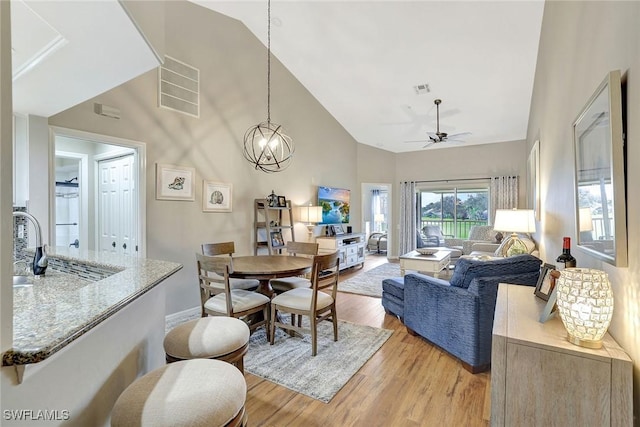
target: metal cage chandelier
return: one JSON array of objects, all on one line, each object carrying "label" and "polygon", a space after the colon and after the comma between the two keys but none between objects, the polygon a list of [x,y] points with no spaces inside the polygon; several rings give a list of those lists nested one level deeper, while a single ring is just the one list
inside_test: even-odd
[{"label": "metal cage chandelier", "polygon": [[268,0],[268,25],[267,52],[268,56],[267,61],[267,121],[251,127],[245,132],[243,155],[255,168],[267,173],[278,172],[285,170],[290,164],[294,153],[294,145],[292,140],[284,131],[281,125],[271,122],[270,117],[270,94],[271,54],[270,49],[271,27],[271,1]]}]

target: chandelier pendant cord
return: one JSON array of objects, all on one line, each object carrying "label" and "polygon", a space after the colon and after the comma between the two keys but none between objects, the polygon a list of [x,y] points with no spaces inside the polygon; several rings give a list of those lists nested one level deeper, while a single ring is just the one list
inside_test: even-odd
[{"label": "chandelier pendant cord", "polygon": [[268,0],[268,10],[267,47],[267,57],[268,55],[267,62],[267,123],[270,123],[270,86],[271,64],[270,39],[271,39],[271,0]]}]

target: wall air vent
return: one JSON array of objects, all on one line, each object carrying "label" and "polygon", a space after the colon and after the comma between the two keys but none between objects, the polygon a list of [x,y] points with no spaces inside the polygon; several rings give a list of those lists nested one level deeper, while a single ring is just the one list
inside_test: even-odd
[{"label": "wall air vent", "polygon": [[164,62],[159,68],[159,86],[158,94],[159,106],[168,109],[180,112],[195,117],[199,117],[199,70],[193,67],[171,57],[165,55]]}]

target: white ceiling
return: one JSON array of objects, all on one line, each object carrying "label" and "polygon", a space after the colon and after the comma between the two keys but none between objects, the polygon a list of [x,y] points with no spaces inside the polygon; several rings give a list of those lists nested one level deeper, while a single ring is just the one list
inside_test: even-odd
[{"label": "white ceiling", "polygon": [[13,91],[14,112],[48,117],[96,96],[158,66],[159,62],[117,0],[84,1],[53,1],[11,0]]},{"label": "white ceiling", "polygon": [[[440,98],[440,131],[453,133],[471,132],[464,144],[481,144],[525,139],[537,56],[544,1],[367,1],[349,0],[281,1],[273,0],[271,7],[271,51],[358,142],[394,152],[416,151],[426,143],[403,141],[427,139],[427,133],[436,131],[436,113],[433,99]],[[239,1],[193,0],[198,4],[240,20],[266,45],[267,33],[267,1]],[[417,96],[413,87],[427,83],[431,89],[429,93]],[[450,146],[455,142],[433,144],[429,149]],[[274,121],[286,124],[286,118],[273,117]]]},{"label": "white ceiling", "polygon": [[[272,0],[272,52],[358,142],[394,152],[418,151],[425,143],[403,141],[427,139],[427,132],[436,132],[434,98],[442,98],[440,130],[447,133],[472,132],[465,139],[467,145],[525,139],[535,68],[544,1],[456,1]],[[57,1],[12,0],[12,39],[14,70],[14,111],[49,117],[125,82],[157,66],[157,60],[117,0]],[[233,1],[193,0],[198,4],[240,20],[266,45],[267,1],[239,0]],[[414,85],[429,84],[430,93],[416,95]],[[453,142],[434,144],[429,149],[451,146]],[[274,121],[286,124],[286,118],[274,117]]]}]

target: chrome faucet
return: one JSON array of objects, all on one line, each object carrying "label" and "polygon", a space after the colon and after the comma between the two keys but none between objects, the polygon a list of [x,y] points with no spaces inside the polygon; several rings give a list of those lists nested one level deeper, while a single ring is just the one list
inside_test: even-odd
[{"label": "chrome faucet", "polygon": [[33,272],[35,276],[44,275],[48,264],[48,260],[45,248],[42,242],[42,234],[40,225],[36,218],[32,215],[28,213],[19,211],[14,211],[13,214],[14,217],[24,217],[28,219],[33,223],[36,233],[36,249],[34,258],[33,263]]}]

